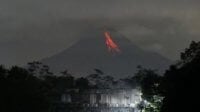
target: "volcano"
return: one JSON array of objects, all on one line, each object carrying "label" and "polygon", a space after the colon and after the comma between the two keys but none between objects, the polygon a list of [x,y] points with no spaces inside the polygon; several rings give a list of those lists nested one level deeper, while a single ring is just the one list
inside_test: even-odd
[{"label": "volcano", "polygon": [[[100,31],[98,32],[85,34],[82,38],[70,47],[63,51],[57,54],[42,60],[43,63],[49,65],[52,69],[53,72],[58,72],[62,71],[67,70],[77,77],[89,75],[89,74],[93,73],[93,69],[98,69],[104,72],[104,74],[110,75],[115,77],[117,78],[121,78],[132,75],[136,72],[138,64],[139,65],[146,68],[156,69],[160,71],[164,71],[171,63],[169,60],[162,56],[157,53],[146,51],[141,49],[133,44],[132,42],[122,35],[115,31],[110,31],[106,33],[105,32],[105,31]],[[106,35],[112,37],[112,42],[108,43],[108,40],[106,40]],[[118,53],[109,52],[113,50]],[[115,44],[114,46],[111,44]]]}]

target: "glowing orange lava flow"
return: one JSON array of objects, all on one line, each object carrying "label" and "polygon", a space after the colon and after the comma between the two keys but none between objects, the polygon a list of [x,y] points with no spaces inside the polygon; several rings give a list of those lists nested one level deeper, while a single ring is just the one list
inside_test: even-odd
[{"label": "glowing orange lava flow", "polygon": [[106,40],[106,45],[108,49],[110,52],[114,52],[118,53],[121,52],[119,48],[116,43],[112,40],[111,35],[110,36],[109,32],[105,31],[107,32],[104,32],[104,33]]}]

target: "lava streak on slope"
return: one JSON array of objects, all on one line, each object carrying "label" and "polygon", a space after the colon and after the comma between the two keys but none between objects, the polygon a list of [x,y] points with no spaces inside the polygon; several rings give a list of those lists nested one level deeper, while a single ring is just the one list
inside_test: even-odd
[{"label": "lava streak on slope", "polygon": [[107,47],[109,52],[114,53],[119,53],[122,51],[118,48],[120,47],[112,40],[110,33],[106,31],[105,33],[104,31],[105,39],[106,37],[105,43]]}]

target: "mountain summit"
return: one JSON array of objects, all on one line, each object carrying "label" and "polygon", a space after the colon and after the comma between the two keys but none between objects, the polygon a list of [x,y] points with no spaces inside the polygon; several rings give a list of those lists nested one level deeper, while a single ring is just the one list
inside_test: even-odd
[{"label": "mountain summit", "polygon": [[52,68],[54,72],[59,72],[67,69],[68,70],[76,76],[85,76],[90,74],[93,73],[93,69],[96,68],[101,70],[106,74],[119,78],[125,77],[131,75],[133,75],[136,71],[138,65],[140,65],[146,68],[157,69],[160,71],[164,71],[169,65],[170,61],[164,57],[156,53],[143,50],[134,45],[131,41],[126,38],[115,31],[105,31],[107,32],[101,31],[103,32],[100,32],[88,34],[82,38],[77,42],[70,47],[60,53],[57,54],[48,58],[43,59],[42,61],[43,63],[48,65]]}]

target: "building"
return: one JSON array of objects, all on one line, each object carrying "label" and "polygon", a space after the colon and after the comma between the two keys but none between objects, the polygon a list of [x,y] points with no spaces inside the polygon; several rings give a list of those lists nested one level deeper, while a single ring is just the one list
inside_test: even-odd
[{"label": "building", "polygon": [[[137,104],[141,102],[142,100],[141,96],[141,92],[137,89],[91,89],[85,90],[73,89],[69,89],[71,90],[66,90],[66,92],[62,94],[61,98],[61,102],[63,110],[61,111],[65,112],[64,109],[67,112],[111,112],[135,112]],[[81,110],[76,110],[79,109]]]}]

